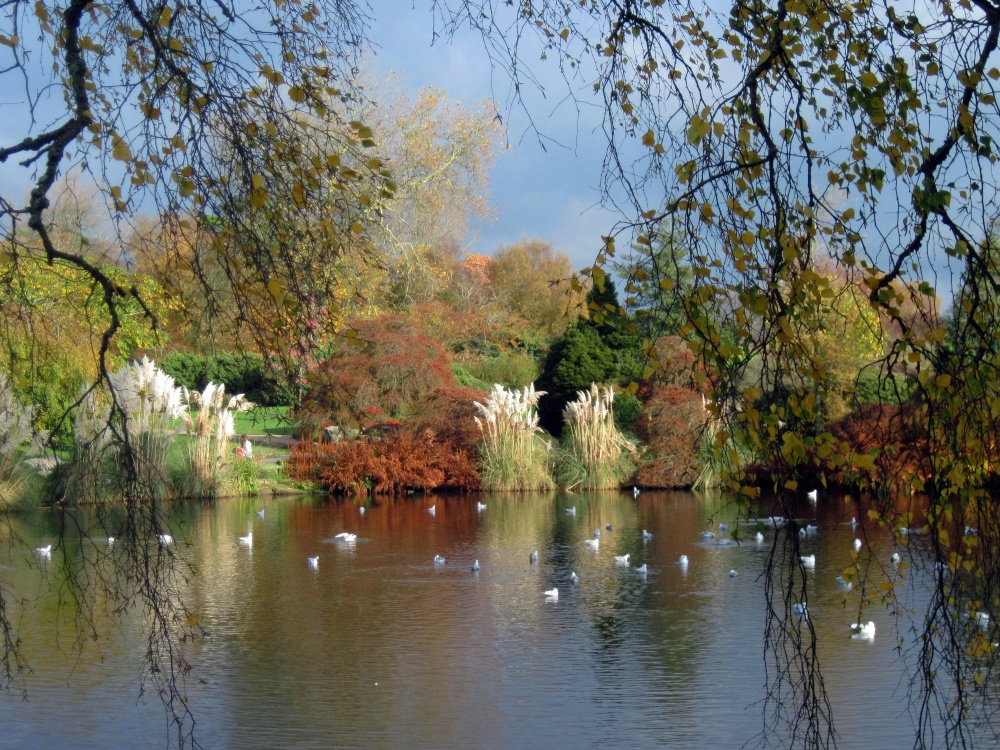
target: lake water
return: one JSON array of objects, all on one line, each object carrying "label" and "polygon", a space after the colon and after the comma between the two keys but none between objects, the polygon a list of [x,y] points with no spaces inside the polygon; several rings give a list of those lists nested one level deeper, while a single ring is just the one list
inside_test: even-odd
[{"label": "lake water", "polygon": [[[628,493],[494,495],[381,500],[361,514],[354,501],[280,498],[182,506],[171,523],[177,549],[198,573],[187,583],[186,600],[211,635],[186,646],[198,680],[187,679],[187,697],[196,721],[195,737],[205,748],[513,748],[604,747],[735,748],[759,740],[765,682],[763,565],[775,531],[767,528],[764,541],[721,546],[699,533],[733,517],[720,500],[683,493],[642,492],[637,499]],[[6,521],[33,547],[56,542],[51,558],[43,561],[20,546],[0,554],[0,583],[26,601],[19,625],[32,671],[24,679],[27,701],[16,691],[0,696],[3,748],[170,747],[177,738],[154,691],[138,697],[146,643],[139,614],[123,618],[98,615],[99,637],[79,640],[71,602],[58,584],[77,552],[70,530],[59,544],[60,516],[42,512]],[[809,577],[809,607],[841,748],[904,747],[914,744],[905,673],[897,647],[906,630],[877,600],[866,608],[863,619],[876,622],[875,642],[851,640],[847,625],[856,620],[859,593],[840,590],[833,579],[852,563],[853,532],[842,500],[823,497],[815,510],[805,502],[801,515],[820,527],[802,546],[818,560]],[[885,567],[872,576],[893,576],[891,534],[869,528],[862,557]],[[918,564],[898,589],[916,607],[927,592],[917,548],[910,546]],[[83,510],[71,520],[86,530],[93,519]],[[358,534],[354,544],[333,541],[342,530]],[[597,528],[602,533],[598,551],[584,545]],[[542,592],[558,587],[558,601],[547,601]],[[238,540],[252,529],[251,548]],[[690,559],[686,570],[676,563],[683,553]],[[613,556],[631,554],[627,568]]]}]

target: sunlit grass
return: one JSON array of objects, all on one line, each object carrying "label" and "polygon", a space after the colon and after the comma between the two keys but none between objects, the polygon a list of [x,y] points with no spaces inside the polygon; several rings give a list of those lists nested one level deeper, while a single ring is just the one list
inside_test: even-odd
[{"label": "sunlit grass", "polygon": [[496,383],[484,403],[474,402],[480,416],[474,418],[485,438],[480,449],[481,465],[481,485],[483,489],[497,491],[517,491],[551,489],[555,485],[550,469],[550,446],[544,438],[538,425],[537,402],[544,392],[536,392],[532,384],[520,390],[509,390]]},{"label": "sunlit grass", "polygon": [[565,425],[562,450],[557,477],[562,485],[568,488],[601,489],[619,487],[632,476],[636,468],[633,458],[636,452],[635,446],[616,428],[613,409],[614,391],[610,387],[602,391],[593,383],[588,391],[579,391],[577,400],[566,405],[563,414]]}]

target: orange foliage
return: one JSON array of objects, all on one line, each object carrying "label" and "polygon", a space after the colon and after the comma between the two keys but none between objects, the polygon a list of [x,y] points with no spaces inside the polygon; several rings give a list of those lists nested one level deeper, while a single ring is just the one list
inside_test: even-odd
[{"label": "orange foliage", "polygon": [[405,414],[412,406],[438,388],[455,383],[445,351],[438,343],[417,329],[412,321],[397,315],[385,315],[373,320],[354,320],[352,326],[358,335],[357,344],[346,343],[329,359],[311,368],[308,376],[309,388],[296,416],[301,423],[316,426],[335,422],[341,424],[359,423],[364,426]]},{"label": "orange foliage", "polygon": [[425,400],[415,406],[410,423],[411,428],[418,434],[431,433],[437,442],[450,445],[456,449],[474,452],[482,440],[482,433],[475,423],[474,418],[478,413],[472,402],[483,400],[484,394],[476,388],[455,386],[446,386],[435,391]]},{"label": "orange foliage", "polygon": [[436,489],[473,490],[479,487],[478,470],[470,453],[445,443],[437,442],[432,434],[404,431],[383,440],[366,439],[329,445],[302,443],[294,446],[286,470],[290,477],[299,481],[316,481],[330,491],[351,494],[393,494],[413,490],[431,491]]},{"label": "orange foliage", "polygon": [[636,425],[637,435],[646,443],[653,458],[642,466],[636,476],[637,483],[646,487],[674,488],[691,486],[700,472],[697,451],[706,420],[706,415],[701,396],[697,391],[677,385],[660,383],[652,386],[643,406],[643,413]]}]

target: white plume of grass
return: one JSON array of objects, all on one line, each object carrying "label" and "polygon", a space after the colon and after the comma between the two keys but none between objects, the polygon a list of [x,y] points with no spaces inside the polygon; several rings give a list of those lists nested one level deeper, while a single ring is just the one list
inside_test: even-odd
[{"label": "white plume of grass", "polygon": [[187,409],[184,416],[188,434],[192,436],[184,469],[181,489],[183,494],[194,497],[219,497],[230,483],[234,456],[230,450],[230,442],[235,433],[234,412],[248,410],[254,406],[243,394],[227,397],[224,384],[209,382],[201,392],[182,390],[183,402]]},{"label": "white plume of grass", "polygon": [[510,390],[499,384],[495,384],[484,403],[473,402],[480,415],[473,417],[484,438],[481,450],[483,488],[497,490],[531,490],[552,488],[554,484],[549,467],[549,444],[542,436],[542,431],[538,424],[537,403],[546,392],[535,391],[533,383],[519,390]]},{"label": "white plume of grass", "polygon": [[21,450],[23,445],[31,441],[35,434],[31,423],[35,406],[21,405],[4,375],[0,373],[0,510],[5,510],[19,504],[24,498],[24,484],[32,469],[31,465],[25,461],[25,452]]},{"label": "white plume of grass", "polygon": [[71,458],[66,474],[66,481],[63,499],[66,504],[96,503],[107,499],[110,493],[108,463],[119,447],[114,441],[110,418],[111,410],[108,400],[95,388],[84,387],[81,392],[80,401],[73,414],[73,431],[74,441]]},{"label": "white plume of grass", "polygon": [[589,489],[618,487],[634,473],[635,467],[632,458],[637,448],[617,429],[614,419],[614,388],[609,386],[603,390],[593,383],[588,390],[578,392],[576,400],[567,404],[563,411],[564,429],[564,459],[560,467],[560,480],[569,487],[580,486]]},{"label": "white plume of grass", "polygon": [[125,428],[121,434],[124,449],[133,459],[137,474],[135,478],[141,488],[155,496],[165,496],[168,486],[167,455],[174,436],[173,421],[185,415],[188,406],[182,401],[182,390],[175,385],[173,378],[155,366],[155,362],[144,355],[142,360],[136,360],[108,376],[115,404],[125,417]]}]

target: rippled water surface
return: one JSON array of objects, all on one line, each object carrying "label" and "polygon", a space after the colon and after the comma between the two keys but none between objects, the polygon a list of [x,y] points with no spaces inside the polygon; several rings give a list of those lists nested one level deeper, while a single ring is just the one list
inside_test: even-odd
[{"label": "rippled water surface", "polygon": [[[378,502],[362,514],[354,502],[284,499],[185,507],[172,522],[176,548],[196,573],[185,585],[185,600],[211,635],[185,646],[196,671],[186,682],[197,740],[206,748],[543,748],[566,747],[692,748],[753,746],[763,728],[765,588],[761,572],[775,535],[772,528],[758,544],[751,526],[741,544],[721,545],[699,533],[729,519],[720,502],[684,493],[642,493],[635,499],[628,493],[420,498]],[[77,641],[71,592],[59,585],[81,552],[69,532],[58,541],[59,517],[42,513],[13,523],[31,547],[54,542],[52,557],[42,561],[20,545],[0,555],[0,582],[27,602],[19,624],[31,670],[25,679],[26,702],[18,691],[0,697],[3,747],[167,747],[177,742],[156,692],[139,694],[145,644],[140,611],[112,627]],[[852,530],[840,501],[824,498],[815,511],[806,502],[802,514],[820,530],[803,542],[804,553],[816,553],[816,571],[809,571],[810,608],[841,747],[911,746],[913,734],[896,622],[877,600],[863,614],[877,624],[874,643],[850,640],[847,624],[856,620],[859,593],[838,590],[833,578],[852,562],[852,540],[863,535],[862,561],[871,560],[876,580],[891,576],[892,537],[886,532]],[[920,564],[900,585],[905,597],[920,604]],[[602,531],[598,551],[584,545],[595,529]],[[333,539],[342,530],[358,535],[352,544]],[[628,567],[615,563],[614,555],[631,554]],[[558,601],[545,600],[544,590],[558,588]],[[82,545],[104,548],[96,534]],[[237,541],[252,529],[252,547]],[[319,555],[318,569],[310,569],[306,558]],[[85,528],[92,520],[85,513],[75,519]],[[682,553],[691,560],[686,569],[676,563]]]}]

